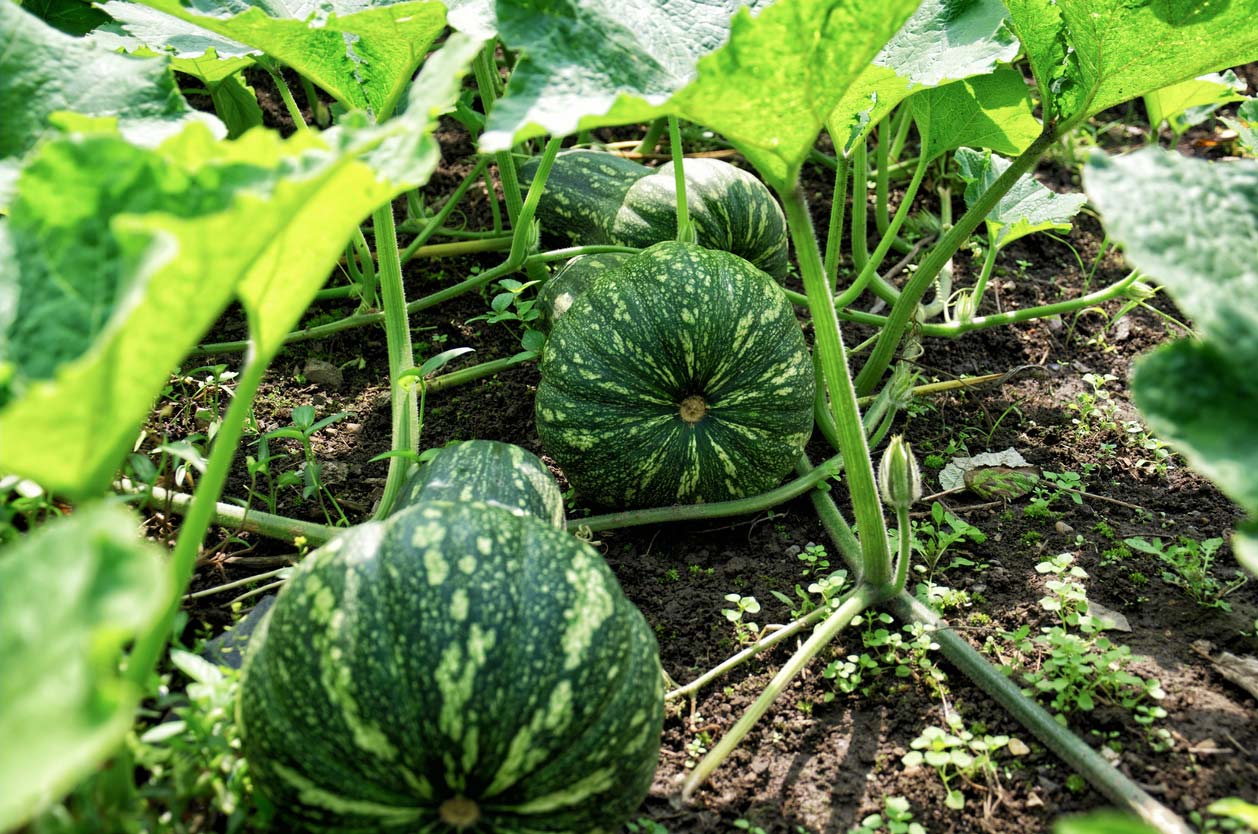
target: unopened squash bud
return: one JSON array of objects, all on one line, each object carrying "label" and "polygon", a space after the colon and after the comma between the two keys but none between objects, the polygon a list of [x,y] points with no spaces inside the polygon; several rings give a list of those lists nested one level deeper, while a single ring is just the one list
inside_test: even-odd
[{"label": "unopened squash bud", "polygon": [[906,509],[921,498],[922,492],[920,474],[909,443],[904,440],[902,436],[896,435],[890,440],[882,458],[878,474],[879,489],[883,502],[898,509]]},{"label": "unopened squash bud", "polygon": [[1136,280],[1131,283],[1125,290],[1124,295],[1128,299],[1136,301],[1145,301],[1157,294],[1157,289],[1144,281]]}]

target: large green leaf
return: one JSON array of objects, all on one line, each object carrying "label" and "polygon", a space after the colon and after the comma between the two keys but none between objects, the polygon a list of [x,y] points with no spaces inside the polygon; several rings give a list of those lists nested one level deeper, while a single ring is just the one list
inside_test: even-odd
[{"label": "large green leaf", "polygon": [[[566,136],[581,127],[637,121],[653,117],[661,105],[694,78],[698,59],[728,41],[731,11],[751,0],[736,0],[730,3],[709,3],[698,0],[615,0],[541,2],[537,0],[501,0],[496,4],[499,33],[505,43],[521,53],[511,77],[506,96],[496,103],[480,144],[487,150],[503,150],[522,139],[547,133]],[[766,5],[768,0],[757,0],[753,7]]]},{"label": "large green leaf", "polygon": [[577,128],[634,121],[669,112],[702,124],[727,136],[773,185],[789,187],[819,131],[847,88],[914,10],[919,0],[780,0],[754,14],[743,6],[727,24],[720,22],[724,7],[692,0],[613,2],[547,4],[547,9],[563,9],[564,18],[541,15],[533,2],[498,0],[499,25],[505,41],[525,55],[503,98],[496,106],[481,144],[485,150],[500,150],[521,139],[546,132],[569,133]]},{"label": "large green leaf", "polygon": [[[389,114],[411,77],[445,24],[445,7],[435,0],[341,4],[346,10],[340,14],[310,2],[233,3],[217,4],[201,3],[196,11],[177,0],[144,0],[144,5],[263,52],[305,75],[348,107],[362,109],[374,114]],[[283,17],[270,15],[267,10],[287,14]]]},{"label": "large green leaf", "polygon": [[120,744],[133,723],[141,691],[119,674],[120,653],[127,643],[155,626],[170,600],[171,580],[159,549],[138,539],[139,519],[118,505],[96,505],[50,523],[0,553],[0,736],[0,830],[13,830],[88,774]]},{"label": "large green leaf", "polygon": [[1122,158],[1093,157],[1086,169],[1086,186],[1112,237],[1124,244],[1129,262],[1163,284],[1200,333],[1200,341],[1181,341],[1159,349],[1138,363],[1133,379],[1135,399],[1154,431],[1174,444],[1195,468],[1214,480],[1223,491],[1251,513],[1258,513],[1258,380],[1253,371],[1258,365],[1258,264],[1253,257],[1253,241],[1258,239],[1258,162],[1208,163],[1149,148]]},{"label": "large green leaf", "polygon": [[[1059,194],[1045,187],[1029,173],[1019,178],[988,215],[985,220],[989,239],[994,246],[1001,248],[1026,235],[1041,231],[1068,231],[1071,227],[1071,221],[1087,201],[1082,194]],[[967,183],[964,194],[967,206],[972,206],[1011,164],[1008,160],[987,152],[982,153],[963,147],[954,155],[960,175]]]},{"label": "large green leaf", "polygon": [[1045,104],[1045,117],[1070,122],[1176,82],[1258,59],[1258,30],[1253,3],[1236,0],[1140,0],[1007,0],[1013,25],[1027,52]]},{"label": "large green leaf", "polygon": [[1009,155],[1019,154],[1041,133],[1041,126],[1032,114],[1032,104],[1025,84],[1020,73],[1010,68],[1001,68],[990,74],[955,82],[922,92],[911,99],[913,117],[924,140],[923,154],[932,159],[947,151],[966,146],[991,149]]},{"label": "large green leaf", "polygon": [[920,90],[991,72],[998,64],[1013,61],[1021,46],[1007,25],[1007,12],[1001,0],[925,0],[848,89],[831,115],[828,123],[831,134],[848,147],[871,129],[904,98]]},{"label": "large green leaf", "polygon": [[190,121],[201,121],[222,134],[221,125],[211,116],[192,112],[177,90],[166,58],[136,58],[115,54],[54,29],[7,0],[0,3],[0,115],[0,157],[19,155],[27,151],[49,130],[48,119],[52,113],[63,110],[118,117],[125,136],[140,143],[155,144]]},{"label": "large green leaf", "polygon": [[151,152],[106,133],[74,135],[45,144],[21,176],[9,220],[0,227],[0,254],[8,247],[13,255],[0,259],[0,470],[20,474],[71,497],[102,491],[170,372],[236,294],[247,310],[258,353],[270,356],[314,297],[361,218],[403,190],[425,182],[438,158],[431,134],[436,112],[453,102],[464,70],[479,44],[455,35],[434,61],[435,72],[422,74],[406,113],[378,128],[361,118],[327,134],[303,133],[284,140],[267,131],[252,131],[236,142],[217,142],[203,128],[193,127]]},{"label": "large green leaf", "polygon": [[86,0],[25,0],[19,3],[24,9],[60,31],[73,36],[81,36],[104,23],[109,22],[109,17]]},{"label": "large green leaf", "polygon": [[1222,121],[1229,127],[1237,132],[1237,145],[1240,151],[1250,156],[1258,156],[1258,99],[1249,99],[1238,107],[1235,119],[1223,117]]}]

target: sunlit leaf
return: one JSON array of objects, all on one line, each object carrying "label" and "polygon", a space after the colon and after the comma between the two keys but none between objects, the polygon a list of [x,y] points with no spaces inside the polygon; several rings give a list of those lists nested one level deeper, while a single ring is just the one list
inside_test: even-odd
[{"label": "sunlit leaf", "polygon": [[[1041,231],[1068,231],[1071,227],[1071,221],[1087,201],[1082,194],[1059,194],[1045,187],[1029,173],[1021,176],[985,218],[989,239],[998,249],[1026,235]],[[973,205],[1009,166],[1011,162],[988,152],[982,153],[963,147],[954,155],[960,175],[967,183],[964,195],[967,205]]]},{"label": "sunlit leaf", "polygon": [[236,295],[245,309],[258,352],[273,355],[326,278],[358,223],[372,210],[405,189],[423,183],[438,160],[432,133],[434,114],[455,99],[463,70],[479,45],[458,35],[440,52],[431,82],[416,86],[407,114],[378,127],[360,122],[322,134],[302,133],[283,141],[273,133],[255,130],[235,142],[219,142],[196,125],[153,151],[139,149],[109,132],[75,135],[45,144],[22,174],[9,220],[0,226],[0,280],[0,470],[22,474],[53,491],[75,496],[102,492],[169,373]]},{"label": "sunlit leaf", "polygon": [[445,7],[435,0],[410,0],[392,3],[340,3],[341,11],[310,2],[269,3],[237,2],[217,4],[202,3],[194,9],[176,0],[144,0],[144,5],[237,42],[262,51],[317,83],[344,105],[377,114],[389,113],[445,23]]},{"label": "sunlit leaf", "polygon": [[1167,86],[1146,94],[1143,98],[1151,126],[1155,129],[1165,122],[1177,133],[1181,133],[1188,128],[1203,121],[1224,104],[1244,100],[1245,83],[1230,70],[1222,74],[1213,73]]},{"label": "sunlit leaf", "polygon": [[1021,46],[1007,25],[1007,12],[1000,0],[926,0],[850,86],[828,120],[830,131],[838,143],[850,146],[853,141],[866,133],[907,96],[924,89],[992,71],[998,64],[1013,61]]},{"label": "sunlit leaf", "polygon": [[1150,148],[1125,157],[1109,158],[1098,155],[1089,161],[1085,180],[1088,194],[1100,211],[1108,233],[1124,246],[1129,262],[1162,283],[1182,311],[1192,319],[1201,340],[1184,340],[1160,347],[1137,364],[1132,383],[1135,400],[1154,432],[1173,444],[1193,466],[1251,514],[1258,513],[1258,407],[1258,378],[1252,371],[1258,364],[1258,267],[1251,243],[1258,238],[1258,162],[1207,163]]},{"label": "sunlit leaf", "polygon": [[1237,144],[1242,152],[1250,156],[1258,156],[1258,99],[1251,99],[1238,106],[1236,118],[1223,117],[1222,121],[1230,128],[1237,131]]},{"label": "sunlit leaf", "polygon": [[170,600],[171,581],[160,550],[138,539],[139,519],[118,505],[95,505],[49,523],[0,553],[0,733],[0,830],[13,830],[92,771],[120,744],[133,723],[141,691],[118,673],[122,650],[132,640],[155,626]]},{"label": "sunlit leaf", "polygon": [[21,4],[24,9],[53,27],[69,35],[80,36],[109,21],[109,17],[86,0],[25,0]]},{"label": "sunlit leaf", "polygon": [[117,54],[59,32],[7,0],[0,4],[0,115],[0,157],[23,154],[49,131],[49,115],[65,109],[97,116],[118,116],[123,134],[137,143],[154,144],[181,129],[189,121],[203,122],[221,135],[222,127],[213,116],[192,112],[176,88],[167,58],[135,58]]},{"label": "sunlit leaf", "polygon": [[1041,133],[1041,125],[1032,115],[1032,105],[1028,91],[1020,73],[1011,68],[1001,68],[990,74],[952,83],[924,91],[911,99],[913,117],[921,134],[925,137],[923,153],[931,159],[947,151],[965,146],[991,149],[1009,155],[1019,154]]},{"label": "sunlit leaf", "polygon": [[1127,0],[1007,0],[1013,26],[1025,47],[1045,105],[1045,118],[1073,121],[1174,83],[1258,59],[1258,26],[1254,26],[1254,7],[1247,2],[1202,2],[1198,0],[1159,0],[1150,3]]},{"label": "sunlit leaf", "polygon": [[[692,0],[676,0],[660,5],[641,0],[628,4],[606,0],[548,5],[563,10],[560,17],[546,17],[524,0],[498,0],[499,26],[508,45],[522,50],[523,58],[504,98],[495,107],[481,143],[484,150],[504,149],[518,140],[546,132],[562,134],[586,127],[637,121],[668,112],[709,127],[729,139],[773,185],[789,187],[822,126],[851,83],[915,9],[918,0],[780,0],[754,13],[744,6],[728,23],[718,23],[717,6]],[[589,49],[591,38],[600,41],[600,50]]]}]

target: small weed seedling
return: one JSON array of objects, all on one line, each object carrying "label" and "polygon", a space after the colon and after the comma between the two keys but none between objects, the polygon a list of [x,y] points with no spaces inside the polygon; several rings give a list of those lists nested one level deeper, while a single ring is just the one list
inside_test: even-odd
[{"label": "small weed seedling", "polygon": [[742,596],[736,593],[725,594],[725,600],[733,604],[732,608],[722,609],[722,614],[733,624],[737,643],[744,645],[755,643],[758,637],[759,627],[755,622],[743,621],[744,614],[756,615],[761,609],[759,602],[752,596]]},{"label": "small weed seedling", "polygon": [[1009,744],[1009,736],[977,735],[966,728],[960,716],[954,713],[947,716],[948,727],[928,726],[910,745],[912,750],[901,759],[905,767],[916,767],[925,764],[935,769],[943,784],[947,794],[945,804],[956,811],[965,807],[965,797],[956,785],[957,780],[972,785],[978,782],[989,785],[998,779],[994,754]]},{"label": "small weed seedling", "polygon": [[914,569],[924,574],[929,582],[937,570],[946,571],[954,567],[974,565],[972,560],[956,556],[941,569],[939,565],[948,549],[959,542],[967,541],[980,544],[988,538],[982,531],[945,509],[940,502],[933,502],[931,508],[931,521],[913,524],[914,541],[912,546],[921,558],[921,562],[913,565]]},{"label": "small weed seedling", "polygon": [[291,425],[265,433],[263,439],[279,438],[297,440],[301,444],[304,464],[302,471],[303,486],[302,497],[307,500],[317,496],[328,523],[333,524],[327,501],[334,508],[341,524],[348,527],[348,521],[336,500],[321,479],[321,468],[313,449],[311,438],[321,430],[350,416],[348,412],[339,412],[315,421],[316,412],[313,406],[301,405],[291,411]]},{"label": "small weed seedling", "polygon": [[1117,406],[1113,401],[1111,392],[1106,389],[1107,384],[1116,380],[1115,376],[1111,374],[1100,375],[1089,373],[1082,377],[1092,391],[1079,393],[1066,407],[1077,414],[1071,421],[1078,436],[1085,436],[1097,432],[1101,433],[1118,431]]},{"label": "small weed seedling", "polygon": [[1161,540],[1136,537],[1125,539],[1124,544],[1132,549],[1158,557],[1167,569],[1162,572],[1163,582],[1183,589],[1193,601],[1202,606],[1219,608],[1225,611],[1231,611],[1230,604],[1223,598],[1247,583],[1247,576],[1236,570],[1234,578],[1225,582],[1220,581],[1211,573],[1214,559],[1223,542],[1221,538],[1211,538],[1201,541],[1182,536],[1172,545],[1164,545]]},{"label": "small weed seedling", "polygon": [[926,834],[926,829],[920,824],[913,821],[913,817],[907,798],[896,796],[890,796],[883,799],[883,812],[872,814],[864,818],[858,826],[850,830],[848,834]]}]

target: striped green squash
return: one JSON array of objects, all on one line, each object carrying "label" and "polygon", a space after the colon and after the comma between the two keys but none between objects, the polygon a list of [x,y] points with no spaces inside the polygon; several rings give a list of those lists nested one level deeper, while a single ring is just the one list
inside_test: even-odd
[{"label": "striped green squash", "polygon": [[[654,170],[603,152],[579,149],[559,154],[552,169],[536,213],[544,232],[581,245],[612,244],[642,248],[676,238],[676,188],[672,162]],[[785,276],[788,265],[787,230],[784,215],[768,188],[755,176],[728,163],[715,159],[691,158],[685,160],[687,207],[700,245],[737,254],[776,279]],[[522,166],[522,179],[530,182],[536,163]]]},{"label": "striped green squash", "polygon": [[494,832],[504,834],[616,832],[646,795],[656,766],[663,716],[663,685],[655,637],[638,610],[628,601],[598,553],[577,539],[536,519],[480,503],[422,502],[384,520],[360,525],[307,557],[283,587],[246,660],[239,712],[253,783],[281,810],[283,830],[334,832]]},{"label": "striped green squash", "polygon": [[564,505],[561,492],[546,466],[535,455],[516,445],[490,440],[470,440],[444,447],[415,471],[406,482],[395,505],[394,512],[423,500],[480,501],[502,507],[518,515],[532,515],[560,529],[565,527]]},{"label": "striped green squash", "polygon": [[535,406],[536,425],[544,446],[582,496],[608,506],[650,506],[726,500],[759,493],[776,486],[798,459],[812,431],[814,381],[808,352],[791,305],[769,277],[733,254],[668,241],[649,248],[599,277],[555,323],[544,351]]},{"label": "striped green squash", "polygon": [[544,330],[549,330],[555,319],[562,315],[571,305],[572,301],[606,270],[617,267],[631,256],[626,253],[605,253],[579,256],[568,261],[563,268],[547,281],[538,293],[537,306],[541,313],[540,321]]}]

